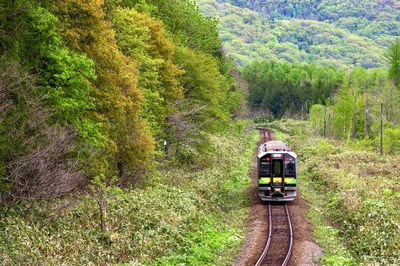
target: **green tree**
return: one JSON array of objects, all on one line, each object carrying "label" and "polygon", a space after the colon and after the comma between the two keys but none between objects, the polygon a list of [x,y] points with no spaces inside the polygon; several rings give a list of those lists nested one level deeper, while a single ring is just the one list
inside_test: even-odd
[{"label": "green tree", "polygon": [[394,83],[397,88],[400,89],[400,38],[397,38],[395,41],[385,53],[384,56],[385,60],[390,64],[389,75],[389,77]]},{"label": "green tree", "polygon": [[148,15],[144,13],[140,13],[134,9],[117,7],[111,13],[111,20],[116,31],[116,36],[118,44],[122,52],[127,56],[133,59],[139,68],[138,77],[138,85],[142,90],[144,98],[141,104],[143,117],[147,120],[151,127],[153,135],[161,135],[166,123],[166,119],[170,113],[174,111],[173,103],[177,100],[181,99],[183,95],[183,90],[178,78],[183,73],[173,62],[173,57],[175,50],[174,44],[166,35],[161,21],[152,18]]}]

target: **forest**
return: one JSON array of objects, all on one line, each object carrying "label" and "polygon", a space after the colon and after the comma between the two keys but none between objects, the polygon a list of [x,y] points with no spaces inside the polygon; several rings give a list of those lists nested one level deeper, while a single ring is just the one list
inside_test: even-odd
[{"label": "forest", "polygon": [[357,4],[353,1],[296,1],[295,5],[287,1],[227,1],[201,0],[199,3],[201,11],[208,16],[218,18],[218,27],[223,44],[227,54],[233,58],[238,65],[242,67],[254,60],[277,60],[292,63],[313,62],[325,66],[347,69],[353,66],[367,68],[386,67],[386,63],[382,58],[384,52],[399,33],[399,7],[397,1],[363,1]]},{"label": "forest", "polygon": [[293,65],[286,63],[279,63],[267,61],[255,62],[245,67],[242,72],[243,78],[249,82],[249,105],[255,110],[270,112],[272,116],[281,117],[285,115],[290,116],[301,115],[302,111],[304,117],[309,107],[316,103],[325,103],[329,101],[329,97],[341,87],[344,77],[344,73],[331,67],[321,67],[314,64]]},{"label": "forest", "polygon": [[222,56],[215,21],[203,17],[194,5],[181,0],[152,2],[110,0],[106,1],[18,1],[4,1],[0,7],[1,90],[0,141],[0,195],[1,201],[58,196],[88,184],[95,177],[107,177],[103,182],[113,182],[124,187],[146,178],[146,174],[161,151],[160,144],[164,139],[169,143],[171,155],[181,163],[191,163],[207,148],[207,132],[213,132],[223,129],[240,108],[243,93],[230,76],[231,63]]}]

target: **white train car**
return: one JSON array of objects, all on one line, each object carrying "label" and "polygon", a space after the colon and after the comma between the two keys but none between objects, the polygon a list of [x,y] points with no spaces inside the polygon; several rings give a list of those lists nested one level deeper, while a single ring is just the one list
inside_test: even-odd
[{"label": "white train car", "polygon": [[297,195],[297,156],[288,145],[280,141],[271,141],[261,144],[258,151],[258,188],[259,198],[263,201],[293,201]]}]

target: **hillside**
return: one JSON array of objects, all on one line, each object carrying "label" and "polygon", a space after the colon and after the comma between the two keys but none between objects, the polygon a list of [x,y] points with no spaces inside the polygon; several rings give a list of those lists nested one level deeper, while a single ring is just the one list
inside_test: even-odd
[{"label": "hillside", "polygon": [[[274,1],[275,5],[268,2],[260,3],[256,1],[251,5],[246,2],[231,1],[233,5],[227,1],[200,0],[199,5],[202,12],[208,16],[219,18],[218,29],[226,51],[235,61],[239,66],[243,66],[255,59],[271,59],[287,61],[291,63],[308,62],[315,62],[322,65],[332,65],[338,67],[347,68],[351,66],[361,66],[367,68],[380,67],[385,66],[382,56],[384,49],[388,47],[394,36],[399,36],[398,27],[399,22],[398,7],[393,2],[391,7],[386,5],[380,9],[374,8],[367,4],[356,7],[349,2],[343,1],[342,5],[327,4],[326,1],[317,6],[309,4],[302,8],[296,7],[296,12],[287,12],[287,5]],[[348,12],[339,11],[343,9]]]},{"label": "hillside", "polygon": [[368,0],[359,1],[339,0],[305,1],[276,0],[258,1],[260,0],[248,1],[228,0],[223,2],[228,2],[239,7],[244,7],[259,12],[265,17],[271,21],[285,19],[298,19],[322,21],[332,23],[339,28],[345,29],[353,33],[373,39],[379,44],[384,45],[388,45],[392,37],[399,34],[400,20],[399,14],[400,4],[398,1]]}]

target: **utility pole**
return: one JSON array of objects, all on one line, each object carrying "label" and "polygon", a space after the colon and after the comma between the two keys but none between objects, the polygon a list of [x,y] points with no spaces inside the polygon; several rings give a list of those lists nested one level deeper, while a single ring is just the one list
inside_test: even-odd
[{"label": "utility pole", "polygon": [[380,155],[382,159],[383,156],[383,128],[384,130],[383,123],[383,103],[381,103],[380,118]]},{"label": "utility pole", "polygon": [[307,99],[305,103],[305,107],[306,117],[308,113],[308,106]]},{"label": "utility pole", "polygon": [[164,156],[164,160],[166,160],[168,156],[168,144],[167,140],[164,140],[163,142]]},{"label": "utility pole", "polygon": [[346,117],[344,113],[342,116],[343,125],[342,134],[345,139],[347,134],[346,132],[347,128],[346,127]]},{"label": "utility pole", "polygon": [[332,116],[331,112],[329,112],[328,121],[328,133],[329,137],[332,137]]},{"label": "utility pole", "polygon": [[365,107],[365,122],[364,133],[365,137],[368,137],[369,135],[369,117],[368,102],[368,98],[366,98]]},{"label": "utility pole", "polygon": [[326,106],[324,106],[324,122],[323,135],[324,139],[326,136],[326,122],[327,124],[326,117]]},{"label": "utility pole", "polygon": [[353,116],[353,122],[352,135],[352,139],[355,139],[356,138],[357,128],[356,130],[357,124],[357,111],[356,106],[357,108],[356,104],[356,100],[354,101]]}]

